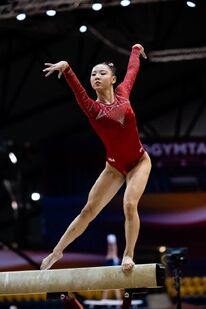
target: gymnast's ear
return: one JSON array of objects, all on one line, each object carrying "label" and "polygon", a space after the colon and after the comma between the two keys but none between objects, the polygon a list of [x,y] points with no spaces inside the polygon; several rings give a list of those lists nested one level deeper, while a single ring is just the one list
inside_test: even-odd
[{"label": "gymnast's ear", "polygon": [[115,75],[113,75],[112,78],[113,78],[112,83],[113,84],[115,84],[117,79]]}]

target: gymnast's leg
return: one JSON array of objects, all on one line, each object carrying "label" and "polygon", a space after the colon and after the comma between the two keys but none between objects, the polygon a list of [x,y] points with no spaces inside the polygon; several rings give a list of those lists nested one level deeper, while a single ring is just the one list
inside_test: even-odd
[{"label": "gymnast's leg", "polygon": [[91,190],[89,194],[87,202],[85,206],[80,213],[71,223],[61,238],[51,254],[46,257],[43,261],[41,265],[42,270],[48,269],[58,260],[63,256],[63,250],[72,242],[79,236],[83,233],[89,224],[97,215],[110,201],[121,187],[125,180],[124,176],[114,168],[107,163],[106,162],[106,167],[100,175]]},{"label": "gymnast's leg", "polygon": [[125,231],[126,245],[122,261],[122,267],[123,271],[130,270],[134,265],[133,258],[135,245],[139,234],[140,222],[138,213],[137,208],[138,203],[145,189],[147,183],[151,168],[151,162],[149,157],[146,151],[143,156],[135,167],[127,174],[126,181],[126,188],[124,196],[123,204],[125,217]]}]

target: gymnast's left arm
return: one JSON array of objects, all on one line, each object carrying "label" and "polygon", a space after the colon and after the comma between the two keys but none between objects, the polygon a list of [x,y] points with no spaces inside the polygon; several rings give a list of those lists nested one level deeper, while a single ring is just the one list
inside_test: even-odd
[{"label": "gymnast's left arm", "polygon": [[125,76],[123,82],[120,83],[116,89],[116,93],[118,93],[124,97],[129,98],[129,96],[131,92],[133,86],[137,75],[139,70],[140,64],[139,56],[142,55],[142,57],[146,59],[147,57],[144,51],[144,49],[142,45],[140,44],[136,44],[132,46],[132,50],[130,56],[127,68],[127,71]]}]

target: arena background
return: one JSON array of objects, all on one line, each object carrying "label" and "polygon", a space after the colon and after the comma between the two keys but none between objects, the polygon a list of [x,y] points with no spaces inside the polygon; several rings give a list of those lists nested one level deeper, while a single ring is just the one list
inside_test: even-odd
[{"label": "arena background", "polygon": [[[116,2],[111,6],[112,1],[102,1],[103,7],[101,11],[96,12],[91,9],[91,1],[85,7],[80,0],[78,7],[61,6],[57,0],[52,3],[58,13],[53,17],[46,16],[43,5],[34,4],[25,20],[20,22],[16,20],[16,13],[13,1],[1,1],[0,8],[0,172],[1,177],[0,192],[0,239],[3,248],[9,245],[24,251],[50,251],[68,224],[80,210],[86,201],[88,191],[105,165],[105,152],[102,144],[91,128],[64,79],[59,80],[55,74],[46,80],[42,71],[46,62],[68,61],[91,96],[95,97],[89,84],[90,69],[97,63],[107,60],[114,62],[117,66],[117,81],[121,81],[125,73],[129,55],[132,45],[138,42],[143,45],[148,56],[147,60],[141,59],[141,67],[131,97],[131,101],[136,114],[141,138],[151,156],[153,165],[151,176],[144,196],[140,202],[141,230],[136,252],[136,261],[155,261],[159,246],[180,247],[188,247],[189,262],[194,266],[188,268],[188,273],[205,274],[206,192],[206,141],[206,87],[206,33],[206,1],[196,1],[196,8],[189,7],[185,1],[134,1],[127,7],[122,7]],[[74,252],[105,255],[106,246],[106,235],[114,232],[117,236],[120,256],[124,246],[122,199],[123,190],[120,192],[83,235],[71,245],[69,252]],[[33,201],[30,196],[34,192],[39,192],[41,197],[38,201]],[[9,153],[14,153],[18,161],[14,165],[9,157]],[[79,27],[86,24],[88,30],[80,34]],[[8,268],[4,260],[2,268]]]}]

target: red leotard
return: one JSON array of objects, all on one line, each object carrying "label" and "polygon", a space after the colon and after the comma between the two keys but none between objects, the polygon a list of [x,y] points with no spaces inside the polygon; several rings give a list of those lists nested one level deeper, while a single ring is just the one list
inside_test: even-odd
[{"label": "red leotard", "polygon": [[107,154],[107,161],[120,172],[125,175],[135,166],[144,153],[143,147],[139,138],[135,115],[130,104],[129,97],[131,91],[140,65],[139,56],[140,52],[138,47],[133,47],[130,57],[127,69],[127,72],[123,81],[119,84],[115,90],[115,100],[110,104],[106,104],[101,102],[95,101],[89,97],[73,71],[69,66],[64,72],[64,75],[67,81],[74,93],[79,104],[89,119],[92,126],[101,139],[105,146]]}]

